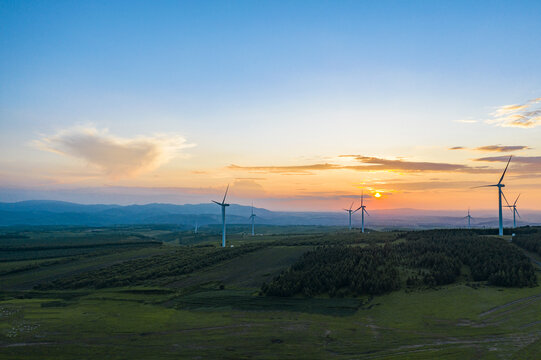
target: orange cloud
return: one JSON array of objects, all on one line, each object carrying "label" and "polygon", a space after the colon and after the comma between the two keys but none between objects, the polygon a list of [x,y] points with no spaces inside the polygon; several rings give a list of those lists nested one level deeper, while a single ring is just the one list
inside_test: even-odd
[{"label": "orange cloud", "polygon": [[[474,148],[471,148],[471,150],[479,151],[484,152],[508,152],[531,149],[530,147],[523,145],[506,146],[502,145],[488,145],[486,146],[482,146]],[[449,150],[467,150],[470,148],[460,146],[457,146],[449,148]]]},{"label": "orange cloud", "polygon": [[402,159],[395,160],[357,155],[340,155],[340,157],[346,157],[353,158],[362,165],[346,165],[326,163],[320,164],[299,165],[295,166],[248,166],[230,165],[227,169],[238,171],[251,171],[283,174],[310,175],[313,171],[336,170],[375,171],[390,171],[413,172],[455,172],[478,173],[492,173],[494,170],[484,166],[479,166],[475,167],[459,164],[428,162],[419,162],[409,161]]},{"label": "orange cloud", "polygon": [[492,113],[493,118],[486,121],[487,123],[505,127],[513,127],[532,128],[541,125],[541,107],[537,104],[541,103],[541,98],[537,98],[527,102],[524,104],[518,104],[501,106]]}]

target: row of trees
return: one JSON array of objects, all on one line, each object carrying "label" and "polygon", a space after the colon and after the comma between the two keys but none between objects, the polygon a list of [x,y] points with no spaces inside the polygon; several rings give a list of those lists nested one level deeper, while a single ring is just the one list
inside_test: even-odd
[{"label": "row of trees", "polygon": [[260,249],[264,245],[254,244],[249,244],[233,248],[199,247],[186,247],[170,253],[139,259],[135,259],[101,269],[79,274],[56,280],[50,283],[40,284],[35,287],[40,290],[57,289],[72,289],[88,287],[93,288],[128,286],[153,283],[160,284],[166,283],[176,276],[190,273],[196,270]]}]

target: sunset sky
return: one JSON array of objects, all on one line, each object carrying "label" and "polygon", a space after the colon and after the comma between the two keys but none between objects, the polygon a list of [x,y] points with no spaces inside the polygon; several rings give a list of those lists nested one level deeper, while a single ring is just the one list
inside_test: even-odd
[{"label": "sunset sky", "polygon": [[497,209],[497,189],[471,187],[497,183],[510,154],[514,156],[506,176],[504,192],[510,201],[522,192],[518,208],[541,210],[541,1],[60,1],[0,1],[0,201],[50,199],[89,203],[197,203],[220,199],[227,184],[231,184],[230,202],[280,210],[338,210],[357,200],[363,191],[371,208],[466,209]]}]

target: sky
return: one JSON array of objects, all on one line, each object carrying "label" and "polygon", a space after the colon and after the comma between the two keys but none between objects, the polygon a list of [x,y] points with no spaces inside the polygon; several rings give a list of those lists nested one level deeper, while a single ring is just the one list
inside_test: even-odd
[{"label": "sky", "polygon": [[92,203],[199,203],[221,198],[230,183],[229,201],[277,210],[340,210],[364,196],[371,209],[409,208],[443,210],[497,208],[497,190],[475,186],[497,183],[510,155],[514,155],[503,183],[510,203],[520,194],[519,208],[541,210],[541,47],[541,1],[528,1],[33,1],[0,1],[0,201],[44,199]]}]

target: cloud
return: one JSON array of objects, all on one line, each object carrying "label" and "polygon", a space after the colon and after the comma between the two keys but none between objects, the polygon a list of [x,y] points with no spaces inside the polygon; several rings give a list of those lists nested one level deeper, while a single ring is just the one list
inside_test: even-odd
[{"label": "cloud", "polygon": [[61,131],[53,136],[45,136],[34,142],[40,149],[53,152],[82,160],[98,168],[105,174],[114,179],[130,177],[153,170],[169,161],[183,149],[194,145],[187,144],[185,139],[178,135],[165,135],[143,136],[128,139],[119,137],[109,134],[107,130],[101,130],[91,127],[84,128],[78,127]]},{"label": "cloud", "polygon": [[260,197],[265,195],[265,191],[262,185],[253,180],[241,179],[236,179],[231,187],[231,193],[238,197],[247,198],[255,198]]},{"label": "cloud", "polygon": [[381,188],[390,190],[405,191],[421,191],[446,189],[469,189],[474,186],[483,184],[475,181],[422,181],[420,182],[387,182],[383,184],[377,185]]},{"label": "cloud", "polygon": [[513,104],[515,105],[507,105],[499,107],[493,114],[496,116],[504,116],[514,112],[526,109],[530,105],[526,104],[520,105]]},{"label": "cloud", "polygon": [[541,125],[541,98],[535,98],[523,104],[515,104],[502,106],[498,108],[490,114],[493,117],[485,122],[503,127],[513,127],[532,128]]},{"label": "cloud", "polygon": [[[510,169],[514,173],[528,174],[532,175],[536,173],[541,173],[541,156],[532,156],[528,157],[522,156],[513,156],[510,165]],[[476,159],[473,161],[488,162],[498,162],[505,163],[509,160],[509,156],[494,156],[492,157],[484,157]]]},{"label": "cloud", "polygon": [[489,152],[509,152],[522,150],[531,149],[527,146],[519,146],[521,145],[513,146],[493,145],[489,145],[487,146],[483,146],[475,148],[473,150]]},{"label": "cloud", "polygon": [[491,169],[484,167],[472,167],[467,165],[447,163],[425,162],[419,162],[409,161],[401,159],[395,160],[364,156],[360,155],[341,155],[341,157],[351,157],[363,164],[358,166],[347,166],[346,168],[357,170],[376,170],[415,172],[460,172],[477,173],[492,172]]},{"label": "cloud", "polygon": [[522,150],[526,150],[531,149],[530,147],[521,145],[512,146],[496,145],[487,145],[489,146],[484,146],[473,148],[469,148],[461,146],[457,146],[449,148],[449,150],[472,150],[486,152],[510,152]]},{"label": "cloud", "polygon": [[251,171],[265,173],[275,173],[289,175],[312,175],[314,171],[335,170],[375,171],[425,172],[456,172],[479,173],[491,173],[495,171],[485,166],[472,167],[467,165],[446,163],[426,162],[413,162],[402,159],[394,160],[358,155],[340,155],[340,157],[352,158],[362,165],[346,165],[327,163],[291,166],[248,166],[230,165],[227,169],[238,171]]},{"label": "cloud", "polygon": [[241,166],[233,164],[228,166],[228,169],[235,170],[240,170],[257,172],[268,173],[292,174],[297,175],[307,175],[311,174],[310,170],[335,170],[343,168],[339,165],[325,163],[323,164],[300,165],[296,166]]},{"label": "cloud", "polygon": [[[522,164],[537,165],[541,165],[541,156],[532,156],[528,157],[520,156],[513,156],[511,162],[511,163],[515,164],[517,163]],[[492,157],[484,157],[476,159],[474,160],[476,161],[495,162],[505,162],[505,163],[509,160],[509,156],[496,156]]]},{"label": "cloud", "polygon": [[262,180],[268,180],[264,177],[237,177],[239,178],[235,178],[235,180],[251,180],[255,181]]}]

